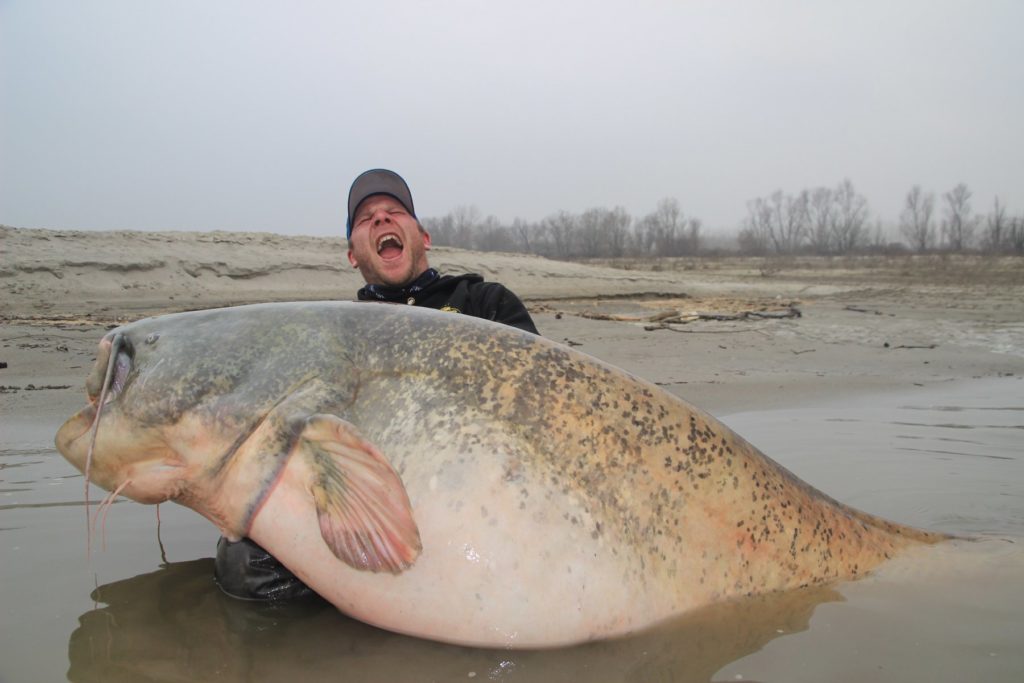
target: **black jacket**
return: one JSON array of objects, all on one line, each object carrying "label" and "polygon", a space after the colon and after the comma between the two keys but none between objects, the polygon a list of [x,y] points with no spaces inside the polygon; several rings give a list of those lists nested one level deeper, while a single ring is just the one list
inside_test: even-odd
[{"label": "black jacket", "polygon": [[535,334],[539,333],[524,305],[515,294],[499,283],[486,281],[478,274],[450,275],[441,276],[432,270],[428,270],[409,286],[404,288],[395,288],[376,286],[365,286],[357,292],[358,300],[401,303],[460,313],[509,325]]}]

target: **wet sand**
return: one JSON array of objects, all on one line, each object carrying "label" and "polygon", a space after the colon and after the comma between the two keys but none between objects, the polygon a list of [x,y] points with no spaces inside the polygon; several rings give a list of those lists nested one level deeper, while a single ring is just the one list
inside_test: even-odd
[{"label": "wet sand", "polygon": [[[934,609],[944,619],[957,618],[963,574],[954,572],[923,593],[908,592],[906,579],[883,580],[723,607],[643,640],[577,649],[558,655],[501,656],[393,637],[310,606],[298,618],[227,601],[208,580],[216,530],[188,510],[163,505],[161,529],[169,564],[155,542],[153,509],[122,502],[113,507],[107,529],[110,550],[85,561],[81,477],[52,450],[52,433],[84,403],[83,383],[100,336],[113,324],[165,312],[271,300],[350,299],[361,281],[344,259],[343,241],[243,233],[91,233],[0,229],[0,365],[0,564],[3,568],[0,681],[56,680],[71,665],[74,680],[173,680],[177,677],[247,679],[245,672],[309,669],[314,678],[362,661],[378,679],[411,680],[425,670],[436,680],[466,680],[469,674],[519,680],[560,680],[603,672],[602,680],[650,679],[644,673],[672,672],[670,680],[751,677],[850,680],[901,680],[957,680],[950,669],[917,668],[876,643],[875,657],[890,668],[871,668],[832,639],[868,638],[882,624]],[[717,415],[803,478],[847,503],[918,526],[1014,539],[1024,536],[1019,441],[1024,409],[1024,267],[1020,260],[960,257],[768,260],[732,259],[661,262],[652,270],[561,263],[530,257],[435,249],[431,263],[444,272],[474,271],[507,284],[525,300],[543,334],[647,378]],[[994,681],[1024,665],[997,634],[1022,633],[1021,601],[999,603],[999,590],[1021,594],[1020,584],[1001,578],[997,567],[1021,568],[1020,552],[989,549],[975,553],[969,586],[988,583],[989,591],[968,601],[991,607],[970,618],[956,636],[925,636],[924,654],[935,660],[955,642],[970,641],[966,671],[987,670]],[[689,669],[675,656],[682,641],[693,642]],[[924,564],[968,570],[941,553]],[[340,641],[350,658],[323,654]],[[978,391],[988,404],[964,414]],[[386,654],[398,652],[414,664],[404,668]],[[835,677],[837,666],[862,675]],[[793,647],[806,659],[797,668]],[[778,636],[804,630],[797,640]]]},{"label": "wet sand", "polygon": [[[842,259],[709,259],[664,261],[630,269],[552,261],[536,257],[436,248],[430,262],[444,273],[476,272],[507,285],[526,302],[543,334],[647,378],[715,413],[809,401],[839,393],[889,390],[961,379],[1024,373],[1024,261],[1018,258],[954,257],[869,257]],[[0,344],[7,367],[0,370],[0,408],[5,416],[74,407],[98,336],[110,325],[160,313],[266,301],[352,299],[362,280],[346,261],[344,240],[249,233],[164,233],[25,230],[0,227],[4,255],[0,272]]]}]

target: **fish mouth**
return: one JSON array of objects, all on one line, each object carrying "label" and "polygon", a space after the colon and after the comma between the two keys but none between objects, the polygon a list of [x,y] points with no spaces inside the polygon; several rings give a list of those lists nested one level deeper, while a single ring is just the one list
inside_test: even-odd
[{"label": "fish mouth", "polygon": [[401,238],[397,233],[392,232],[388,232],[381,235],[377,238],[375,247],[377,255],[384,260],[393,260],[401,257],[404,250],[404,244]]},{"label": "fish mouth", "polygon": [[[96,414],[96,406],[93,402],[92,402],[69,419],[60,427],[55,437],[55,443],[57,450],[73,463],[76,461],[72,458],[73,450],[73,445],[89,433]],[[84,451],[81,458],[84,466]]]},{"label": "fish mouth", "polygon": [[70,461],[84,471],[88,457],[83,446],[79,449],[75,446],[97,429],[105,406],[120,397],[128,382],[132,368],[132,348],[126,337],[119,333],[110,333],[99,342],[96,361],[86,381],[86,393],[88,404],[63,424],[56,434],[55,443],[58,450]]}]

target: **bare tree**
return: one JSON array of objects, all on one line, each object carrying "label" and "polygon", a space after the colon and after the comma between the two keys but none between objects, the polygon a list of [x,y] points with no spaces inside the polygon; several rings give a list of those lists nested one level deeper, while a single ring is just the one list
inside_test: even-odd
[{"label": "bare tree", "polygon": [[455,246],[463,248],[473,248],[478,228],[482,222],[480,212],[475,206],[459,206],[440,218],[428,217],[421,220],[422,227],[430,233],[433,242],[441,246]]},{"label": "bare tree", "polygon": [[868,240],[867,247],[872,251],[876,253],[901,253],[906,251],[906,247],[901,241],[891,241],[891,228],[884,223],[880,217],[877,217],[874,222],[874,227]]},{"label": "bare tree", "polygon": [[771,245],[771,224],[772,214],[770,204],[763,198],[756,198],[747,202],[748,215],[744,222],[744,226],[738,237],[738,241],[740,248],[743,253],[754,255],[763,255],[767,253]]},{"label": "bare tree", "polygon": [[624,255],[629,234],[629,229],[633,220],[623,207],[616,207],[610,210],[602,208],[587,212],[593,221],[593,234],[595,245],[595,255],[611,257],[618,257]]},{"label": "bare tree", "polygon": [[1013,218],[1009,221],[1007,241],[1010,249],[1017,254],[1024,254],[1024,213],[1021,216]]},{"label": "bare tree", "polygon": [[832,235],[833,215],[835,210],[833,189],[826,187],[818,187],[810,192],[807,206],[808,228],[808,234],[811,247],[817,253],[822,254],[829,253],[832,249],[833,240]]},{"label": "bare tree", "polygon": [[451,213],[439,218],[435,217],[426,217],[421,220],[421,225],[430,235],[433,243],[439,246],[456,246],[453,219]]},{"label": "bare tree", "polygon": [[942,223],[942,229],[946,247],[954,251],[961,251],[971,245],[976,221],[972,215],[970,200],[972,194],[966,184],[961,183],[943,195],[946,205],[945,217]]},{"label": "bare tree", "polygon": [[986,228],[982,240],[982,247],[988,251],[997,252],[1001,251],[1008,246],[1008,240],[1009,224],[1006,213],[1005,207],[1001,205],[997,195],[994,200],[994,207],[992,212],[986,218]]},{"label": "bare tree", "polygon": [[572,250],[578,221],[576,216],[566,211],[560,211],[555,214],[544,219],[542,223],[545,235],[550,238],[550,255],[560,259],[566,259],[572,256]]},{"label": "bare tree", "polygon": [[593,257],[601,255],[603,238],[602,229],[603,217],[607,210],[602,208],[593,208],[585,211],[578,218],[577,232],[578,254],[584,257]]},{"label": "bare tree", "polygon": [[768,253],[768,244],[767,239],[764,233],[751,226],[748,222],[745,226],[741,228],[737,236],[736,241],[740,254],[755,256],[762,256]]},{"label": "bare tree", "polygon": [[630,230],[633,223],[633,218],[622,206],[617,206],[613,210],[609,218],[612,227],[610,229],[613,234],[613,256],[617,253],[624,255],[629,247]]},{"label": "bare tree", "polygon": [[474,205],[456,206],[449,214],[452,220],[454,246],[459,246],[467,248],[471,248],[476,230],[482,223],[481,211]]},{"label": "bare tree", "polygon": [[795,196],[785,195],[779,190],[772,194],[769,200],[770,211],[769,236],[775,251],[782,254],[796,253],[803,244],[807,236],[807,207],[809,200],[808,191],[803,191]]},{"label": "bare tree", "polygon": [[746,223],[749,234],[745,237],[749,240],[763,240],[775,252],[781,254],[795,253],[802,247],[808,236],[809,229],[808,218],[809,193],[805,190],[795,196],[784,194],[780,189],[767,198],[759,198],[748,202],[748,217]]},{"label": "bare tree", "polygon": [[702,242],[701,234],[702,224],[702,220],[695,218],[689,218],[687,220],[686,239],[686,250],[689,255],[696,255],[701,252]]},{"label": "bare tree", "polygon": [[664,256],[680,256],[694,253],[699,246],[701,222],[694,218],[687,218],[681,209],[678,200],[666,197],[659,202],[655,211],[643,217],[636,225],[636,242],[641,254]]},{"label": "bare tree", "polygon": [[849,179],[844,179],[836,189],[833,195],[835,207],[832,225],[832,242],[836,251],[840,253],[849,253],[865,242],[867,238],[866,229],[868,218],[868,204],[866,198],[856,192],[852,183]]},{"label": "bare tree", "polygon": [[655,211],[645,216],[638,226],[639,240],[644,250],[648,254],[663,256],[674,255],[676,235],[683,222],[683,215],[677,200],[673,198],[663,198],[658,204]]},{"label": "bare tree", "polygon": [[932,219],[934,208],[934,193],[922,194],[921,187],[915,184],[906,195],[903,212],[900,217],[900,230],[914,251],[923,252],[934,246],[935,236],[935,229]]},{"label": "bare tree", "polygon": [[531,242],[531,236],[535,231],[537,227],[518,217],[514,219],[510,230],[512,234],[519,251],[526,253],[533,253],[533,248]]},{"label": "bare tree", "polygon": [[490,251],[511,252],[516,251],[515,239],[510,229],[505,226],[494,216],[490,215],[477,226],[472,243],[474,249],[482,251]]}]

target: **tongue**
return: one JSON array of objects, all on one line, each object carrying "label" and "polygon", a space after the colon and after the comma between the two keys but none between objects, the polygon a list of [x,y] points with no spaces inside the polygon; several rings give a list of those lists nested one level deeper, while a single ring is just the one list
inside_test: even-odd
[{"label": "tongue", "polygon": [[389,260],[398,258],[402,252],[402,248],[393,243],[388,243],[383,247],[379,253],[379,255],[382,259]]}]

